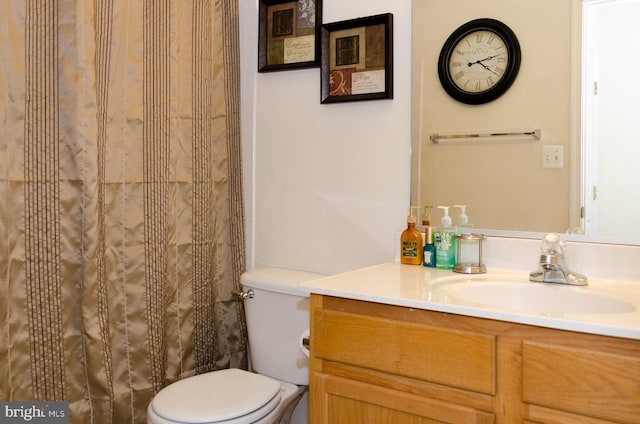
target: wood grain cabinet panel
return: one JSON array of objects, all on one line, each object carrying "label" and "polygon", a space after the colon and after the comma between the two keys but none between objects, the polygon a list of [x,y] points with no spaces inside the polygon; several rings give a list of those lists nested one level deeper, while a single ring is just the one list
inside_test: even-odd
[{"label": "wood grain cabinet panel", "polygon": [[438,423],[466,423],[489,424],[495,422],[494,414],[444,401],[428,399],[412,394],[389,389],[361,382],[348,380],[328,375],[317,374],[314,380],[323,387],[324,404],[327,408],[322,415],[326,418],[325,422],[336,423],[413,423],[417,424]]},{"label": "wood grain cabinet panel", "polygon": [[640,423],[640,358],[636,357],[618,355],[586,349],[525,341],[522,348],[523,366],[523,400],[530,403],[593,417],[628,423]]},{"label": "wood grain cabinet panel", "polygon": [[314,314],[314,325],[317,330],[313,336],[316,344],[315,355],[320,358],[376,370],[478,392],[490,394],[495,393],[495,337],[454,330],[445,329],[395,320],[383,319],[327,310],[317,310]]},{"label": "wood grain cabinet panel", "polygon": [[420,424],[435,423],[560,424],[568,423],[593,424],[640,424],[640,341],[545,328],[501,321],[311,294],[310,424],[359,423]]}]

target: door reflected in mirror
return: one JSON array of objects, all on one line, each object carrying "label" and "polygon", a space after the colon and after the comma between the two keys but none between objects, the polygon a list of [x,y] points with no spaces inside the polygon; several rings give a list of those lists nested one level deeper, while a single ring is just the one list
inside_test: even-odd
[{"label": "door reflected in mirror", "polygon": [[638,112],[637,102],[640,97],[640,85],[636,84],[640,67],[640,27],[637,22],[640,17],[640,0],[610,0],[606,1],[588,1],[584,3],[583,19],[585,23],[583,46],[583,138],[585,154],[583,158],[583,194],[585,210],[584,228],[586,234],[602,235],[616,237],[630,237],[640,240],[640,226],[637,221],[640,210],[640,167],[637,162],[640,157],[640,137],[637,126]]}]

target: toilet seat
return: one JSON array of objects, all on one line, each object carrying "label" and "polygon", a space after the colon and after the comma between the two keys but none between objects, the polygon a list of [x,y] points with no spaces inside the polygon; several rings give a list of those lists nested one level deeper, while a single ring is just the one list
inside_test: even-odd
[{"label": "toilet seat", "polygon": [[237,369],[228,369],[207,373],[187,378],[174,383],[166,387],[155,396],[149,407],[149,413],[167,422],[186,423],[245,424],[254,422],[271,412],[280,402],[280,382],[265,376]]}]

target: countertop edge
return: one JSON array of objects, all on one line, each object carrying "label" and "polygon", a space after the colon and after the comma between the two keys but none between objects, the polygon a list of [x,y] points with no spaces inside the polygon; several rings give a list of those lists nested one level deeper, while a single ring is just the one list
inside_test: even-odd
[{"label": "countertop edge", "polygon": [[[636,305],[636,312],[618,315],[620,319],[626,319],[621,315],[626,315],[629,322],[625,325],[610,322],[596,315],[567,315],[560,317],[522,311],[518,312],[482,307],[475,307],[450,303],[429,301],[428,288],[430,281],[445,276],[452,276],[451,272],[420,267],[389,262],[318,279],[301,284],[299,289],[308,294],[317,294],[378,303],[468,316],[584,333],[640,340],[640,305]],[[400,280],[405,276],[415,274],[415,283],[404,283]],[[424,287],[412,291],[408,284],[420,285],[424,283]],[[489,270],[489,272],[504,273],[510,270]],[[368,284],[361,284],[365,279]]]}]

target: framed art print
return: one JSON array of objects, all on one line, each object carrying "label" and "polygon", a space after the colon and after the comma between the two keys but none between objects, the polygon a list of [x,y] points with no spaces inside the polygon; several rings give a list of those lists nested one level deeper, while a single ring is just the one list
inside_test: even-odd
[{"label": "framed art print", "polygon": [[258,54],[258,72],[266,72],[314,67],[320,66],[320,35],[322,11],[322,0],[259,0],[259,31]]},{"label": "framed art print", "polygon": [[388,13],[379,15],[361,18],[322,25],[321,102],[326,103],[349,101],[381,99],[393,99],[393,42],[392,38],[393,30],[393,15]]}]

